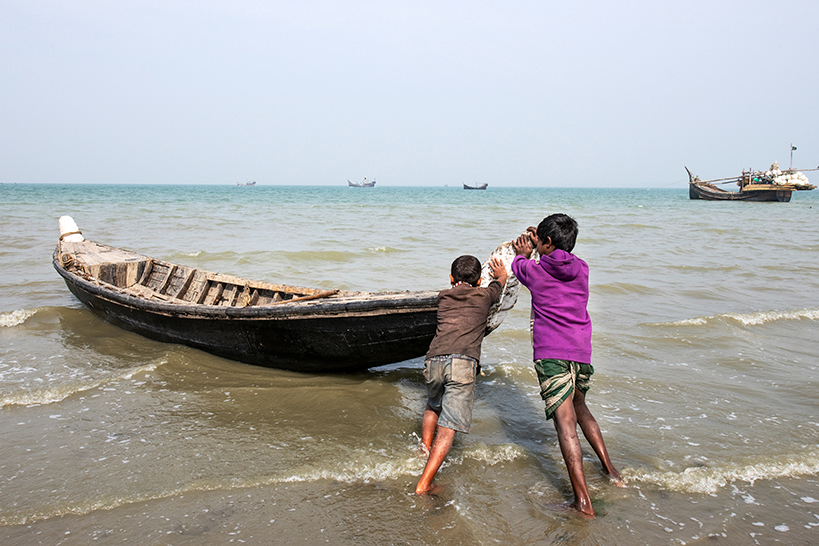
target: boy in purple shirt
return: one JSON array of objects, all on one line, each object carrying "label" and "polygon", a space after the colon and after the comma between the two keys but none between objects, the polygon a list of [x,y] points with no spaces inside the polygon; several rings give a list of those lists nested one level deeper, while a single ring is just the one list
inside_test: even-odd
[{"label": "boy in purple shirt", "polygon": [[[536,229],[531,227],[513,243],[516,255],[512,263],[512,270],[520,282],[530,290],[532,301],[532,337],[535,367],[544,401],[547,420],[553,418],[562,454],[566,464],[575,498],[570,506],[588,517],[595,517],[582,467],[582,452],[576,428],[578,424],[603,465],[603,469],[615,483],[622,484],[622,478],[611,462],[598,425],[585,402],[585,395],[589,388],[590,377],[594,372],[591,362],[591,322],[587,309],[588,295],[588,264],[572,254],[578,232],[576,220],[564,214],[553,214],[543,219]],[[539,262],[527,259],[533,248],[533,242],[541,257]]]}]

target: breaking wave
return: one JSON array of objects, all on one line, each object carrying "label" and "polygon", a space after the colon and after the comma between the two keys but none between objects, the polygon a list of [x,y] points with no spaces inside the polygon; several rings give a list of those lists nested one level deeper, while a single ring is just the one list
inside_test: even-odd
[{"label": "breaking wave", "polygon": [[[397,457],[378,460],[354,460],[335,469],[315,468],[305,467],[300,471],[290,475],[267,475],[249,479],[238,478],[221,481],[202,480],[162,491],[139,493],[129,496],[99,498],[79,503],[66,501],[24,514],[11,515],[0,518],[0,526],[20,525],[29,524],[35,521],[70,515],[84,515],[97,510],[108,510],[125,505],[167,498],[192,492],[201,492],[250,488],[287,483],[313,482],[323,480],[328,480],[346,483],[355,483],[386,482],[407,475],[419,475],[425,464],[425,460],[416,455],[404,458]],[[460,464],[464,459],[475,459],[493,465],[504,461],[516,459],[524,453],[523,449],[514,445],[479,445],[458,457],[445,461],[444,466]]]},{"label": "breaking wave", "polygon": [[739,463],[731,463],[715,467],[691,467],[679,472],[665,472],[634,469],[624,469],[623,475],[631,485],[637,482],[659,486],[664,489],[687,493],[713,494],[723,487],[738,481],[746,482],[752,485],[755,481],[794,477],[819,474],[819,455],[813,451],[805,454],[781,456],[772,461]]},{"label": "breaking wave", "polygon": [[399,252],[404,252],[401,250],[396,248],[385,246],[381,246],[379,247],[375,247],[365,248],[369,252],[392,253]]},{"label": "breaking wave", "polygon": [[21,324],[33,315],[37,313],[38,309],[25,309],[21,310],[17,310],[9,312],[0,313],[0,327],[12,327]]},{"label": "breaking wave", "polygon": [[[404,459],[397,458],[384,461],[364,461],[360,459],[356,460],[354,464],[333,469],[317,469],[288,477],[266,480],[262,483],[249,485],[261,485],[265,483],[284,482],[300,482],[321,480],[325,479],[348,483],[360,482],[385,481],[409,474],[417,475],[424,467],[426,460],[417,456]],[[494,445],[479,444],[464,451],[460,456],[451,457],[443,464],[446,466],[457,465],[468,459],[480,461],[492,465],[514,460],[526,453],[522,447],[512,444]]]},{"label": "breaking wave", "polygon": [[99,387],[104,384],[114,381],[127,380],[139,373],[153,371],[160,364],[164,362],[152,363],[122,371],[118,374],[95,378],[87,378],[83,381],[73,382],[31,390],[23,390],[12,393],[0,395],[0,408],[13,405],[29,405],[38,404],[45,405],[61,401],[72,395]]},{"label": "breaking wave", "polygon": [[20,525],[29,524],[35,521],[70,515],[85,515],[97,510],[108,510],[125,505],[153,500],[168,498],[192,492],[199,492],[240,489],[285,483],[312,482],[322,480],[330,480],[346,483],[378,481],[385,481],[411,472],[417,474],[423,467],[424,462],[417,457],[404,460],[364,464],[333,470],[320,469],[308,470],[289,476],[263,476],[253,479],[236,479],[224,481],[204,481],[192,482],[183,486],[151,493],[138,493],[131,496],[100,498],[79,503],[63,502],[59,505],[54,505],[26,514],[11,515],[0,519],[0,526]]},{"label": "breaking wave", "polygon": [[661,323],[653,323],[653,325],[692,326],[706,325],[721,322],[735,322],[747,326],[754,326],[784,320],[819,320],[819,309],[799,309],[801,310],[779,311],[766,311],[742,314],[738,313],[727,313],[703,317],[698,317],[671,322]]}]

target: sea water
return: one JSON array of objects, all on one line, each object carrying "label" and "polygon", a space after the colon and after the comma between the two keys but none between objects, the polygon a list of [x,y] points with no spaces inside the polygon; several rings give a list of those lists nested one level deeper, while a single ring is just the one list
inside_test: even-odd
[{"label": "sea water", "polygon": [[[805,544],[819,542],[819,195],[800,191],[789,204],[689,201],[686,189],[592,189],[423,187],[68,185],[3,184],[0,193],[0,544],[22,544],[425,544]],[[80,305],[51,266],[60,215],[72,215],[87,238],[182,264],[259,280],[315,287],[374,291],[447,288],[450,262],[463,253],[485,259],[493,249],[555,211],[575,216],[581,230],[575,253],[589,263],[595,373],[587,400],[602,429],[611,457],[628,482],[624,489],[609,483],[585,440],[585,470],[597,518],[590,521],[549,506],[572,498],[552,423],[546,422],[531,359],[526,289],[500,328],[485,339],[472,432],[459,435],[436,481],[444,487],[437,497],[412,495],[424,463],[418,448],[425,391],[420,358],[353,374],[304,374],[246,365],[182,346],[151,341],[103,322]]]}]

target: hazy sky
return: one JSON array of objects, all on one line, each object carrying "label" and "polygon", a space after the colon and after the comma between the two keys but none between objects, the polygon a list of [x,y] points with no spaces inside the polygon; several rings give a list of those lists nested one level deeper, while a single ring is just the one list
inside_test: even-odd
[{"label": "hazy sky", "polygon": [[736,175],[745,167],[766,169],[774,159],[787,166],[792,142],[795,168],[819,167],[819,62],[819,1],[721,1],[392,1],[82,1],[0,0],[0,182],[232,184],[254,178],[259,184],[340,184],[375,177],[380,185],[434,185],[488,182],[491,186],[569,186],[660,187],[686,180],[684,164],[705,179]]}]

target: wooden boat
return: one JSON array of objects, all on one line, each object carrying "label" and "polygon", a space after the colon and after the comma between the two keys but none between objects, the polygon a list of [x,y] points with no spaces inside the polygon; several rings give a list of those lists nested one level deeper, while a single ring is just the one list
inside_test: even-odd
[{"label": "wooden boat", "polygon": [[[703,181],[697,176],[693,175],[689,169],[685,167],[689,177],[689,199],[718,200],[770,201],[789,202],[794,191],[815,189],[816,186],[809,184],[807,178],[800,172],[790,169],[782,172],[775,162],[769,171],[744,170],[739,177],[726,178]],[[731,191],[720,188],[717,184],[727,184],[734,183],[740,188],[736,191]]]},{"label": "wooden boat", "polygon": [[85,240],[69,216],[61,219],[61,237],[53,255],[53,266],[64,279],[69,290],[97,316],[119,327],[160,341],[184,344],[213,354],[251,364],[307,372],[334,372],[359,370],[425,355],[436,329],[437,291],[375,293],[317,289],[253,281],[166,262],[123,249]]},{"label": "wooden boat", "polygon": [[488,183],[485,183],[479,186],[471,186],[464,183],[463,185],[463,189],[468,190],[486,190],[488,186]]},{"label": "wooden boat", "polygon": [[365,177],[362,183],[355,183],[348,180],[348,186],[351,187],[370,188],[374,187],[376,184],[375,178],[371,181],[367,181],[367,178]]}]

